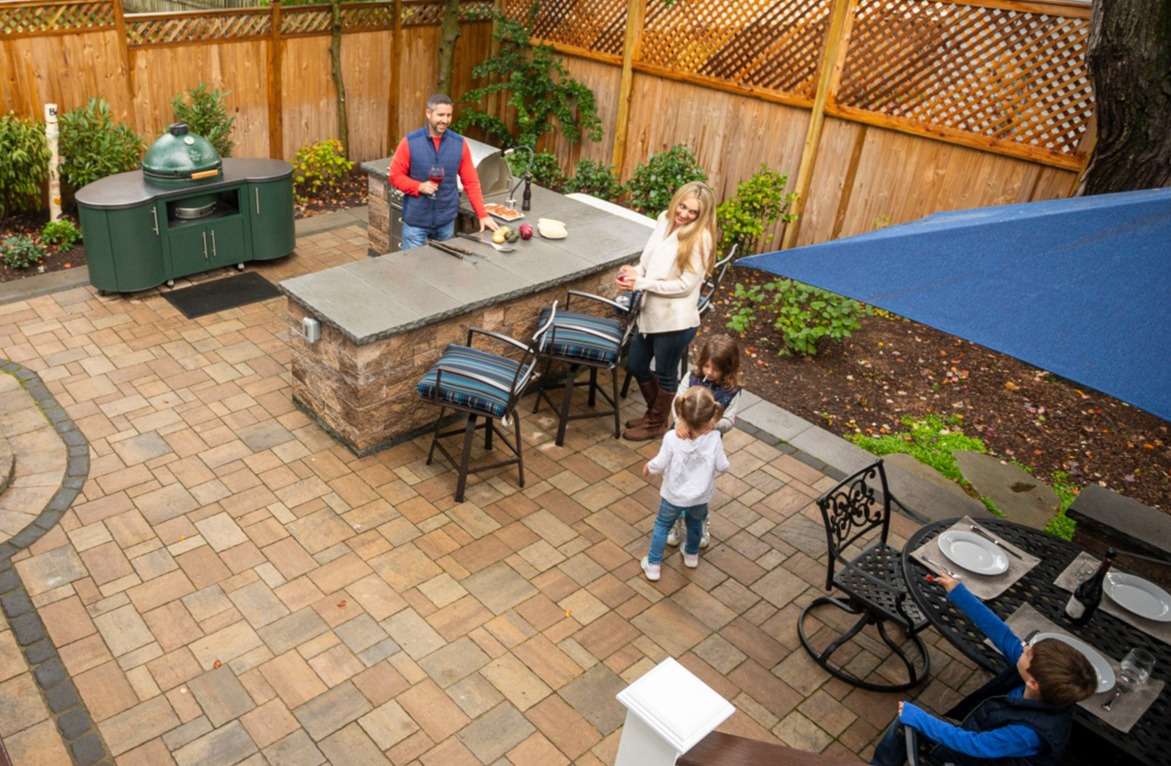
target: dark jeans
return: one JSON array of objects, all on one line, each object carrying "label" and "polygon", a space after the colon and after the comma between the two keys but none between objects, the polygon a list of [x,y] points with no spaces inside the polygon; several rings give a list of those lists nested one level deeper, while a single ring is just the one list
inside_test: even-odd
[{"label": "dark jeans", "polygon": [[[662,333],[643,334],[636,332],[631,344],[627,361],[627,367],[636,380],[642,383],[649,381],[654,376],[658,377],[660,388],[665,392],[675,392],[679,384],[680,365],[684,352],[696,334],[698,328],[690,328],[682,330]],[[655,368],[652,373],[650,366],[653,359]]]},{"label": "dark jeans", "polygon": [[872,766],[903,766],[907,760],[906,741],[904,728],[896,718],[887,729],[876,748],[871,762]]}]

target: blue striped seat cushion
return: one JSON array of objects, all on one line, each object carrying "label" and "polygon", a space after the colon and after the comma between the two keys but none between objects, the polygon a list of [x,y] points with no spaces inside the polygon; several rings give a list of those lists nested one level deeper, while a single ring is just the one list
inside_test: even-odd
[{"label": "blue striped seat cushion", "polygon": [[[568,312],[557,312],[553,326],[546,333],[542,340],[542,351],[559,357],[612,364],[617,361],[623,332],[620,320],[582,313]],[[539,327],[548,320],[549,309],[541,311],[538,321]],[[583,332],[582,327],[594,332]]]},{"label": "blue striped seat cushion", "polygon": [[[417,390],[421,398],[465,407],[501,419],[506,413],[510,390],[519,366],[518,362],[496,354],[453,343],[447,346],[437,364],[428,371],[418,383]],[[531,364],[520,375],[518,386],[522,387],[532,370]],[[436,379],[440,377],[441,388],[436,392]],[[444,368],[441,378],[438,373],[439,366]]]}]

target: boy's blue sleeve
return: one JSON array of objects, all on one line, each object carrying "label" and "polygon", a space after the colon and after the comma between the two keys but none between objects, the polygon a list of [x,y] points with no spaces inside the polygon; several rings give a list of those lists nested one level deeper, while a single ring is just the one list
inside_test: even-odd
[{"label": "boy's blue sleeve", "polygon": [[1040,752],[1040,739],[1032,728],[1024,724],[1012,724],[981,732],[969,731],[930,715],[909,702],[904,704],[899,720],[903,724],[911,727],[929,739],[956,752],[982,759],[993,759],[1031,756]]},{"label": "boy's blue sleeve", "polygon": [[951,591],[948,597],[955,606],[967,616],[992,642],[1010,664],[1015,665],[1023,651],[1022,642],[1012,631],[1007,624],[994,613],[978,598],[974,595],[961,583]]}]

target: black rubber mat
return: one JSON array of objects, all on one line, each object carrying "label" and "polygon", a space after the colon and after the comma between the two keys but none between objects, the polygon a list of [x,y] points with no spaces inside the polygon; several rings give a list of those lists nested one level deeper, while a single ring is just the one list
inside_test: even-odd
[{"label": "black rubber mat", "polygon": [[163,297],[190,319],[281,296],[282,294],[278,288],[255,271],[201,283],[193,286],[163,293]]}]

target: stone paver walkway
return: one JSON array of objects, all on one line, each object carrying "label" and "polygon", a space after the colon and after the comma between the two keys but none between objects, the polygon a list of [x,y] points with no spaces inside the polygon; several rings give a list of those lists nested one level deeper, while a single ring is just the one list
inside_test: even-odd
[{"label": "stone paver walkway", "polygon": [[[472,483],[465,504],[453,504],[454,472],[425,462],[425,441],[410,442],[360,460],[341,447],[290,403],[284,301],[277,299],[188,322],[157,294],[104,298],[84,288],[0,306],[0,354],[37,372],[90,441],[91,467],[81,494],[58,526],[13,558],[30,598],[117,764],[499,764],[613,763],[624,714],[613,695],[666,656],[674,656],[738,707],[723,730],[807,749],[866,754],[894,711],[898,696],[869,693],[829,679],[796,643],[795,618],[824,585],[824,536],[813,499],[834,482],[771,441],[736,430],[725,439],[732,465],[713,504],[713,543],[697,570],[685,570],[674,553],[656,585],[643,580],[637,563],[647,544],[658,492],[639,472],[656,447],[612,440],[604,420],[573,422],[565,448],[553,446],[551,415],[523,416],[528,485],[521,491],[507,469]],[[296,257],[257,269],[273,281],[365,256],[365,231],[352,226],[302,237]],[[936,674],[919,696],[928,707],[947,705],[979,675],[933,634]],[[5,631],[1,636],[0,720],[33,691]],[[9,750],[41,741],[43,723],[0,729]],[[881,653],[863,638],[850,667],[887,669]],[[26,746],[16,764],[61,762]]]}]

